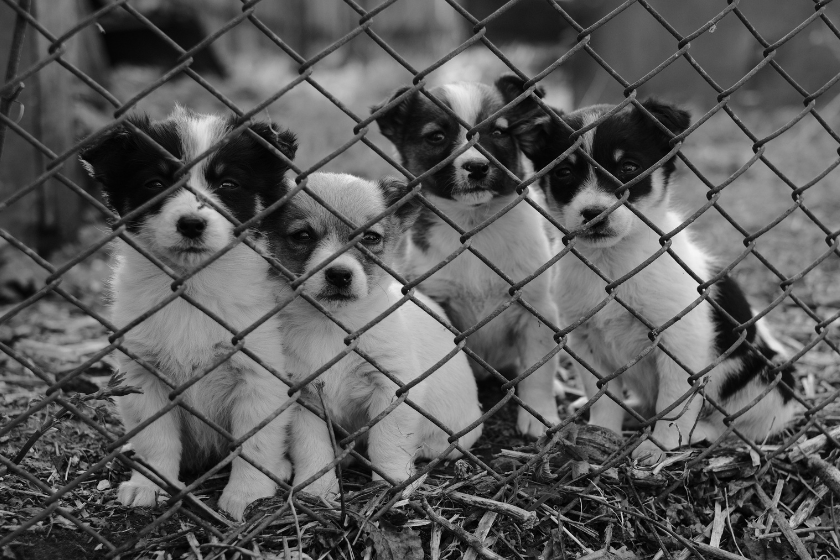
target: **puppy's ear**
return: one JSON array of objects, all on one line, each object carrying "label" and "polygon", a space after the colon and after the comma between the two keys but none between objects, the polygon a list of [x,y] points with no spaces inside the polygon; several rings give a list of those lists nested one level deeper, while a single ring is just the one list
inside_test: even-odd
[{"label": "puppy's ear", "polygon": [[[504,74],[496,80],[495,85],[501,94],[506,104],[520,95],[525,91],[525,80],[513,74]],[[538,108],[538,105],[534,102],[532,98],[528,97],[523,100],[514,110],[520,107],[528,111]],[[537,86],[533,92],[540,98],[543,98],[545,94],[545,89],[541,86]]]},{"label": "puppy's ear", "polygon": [[[670,104],[651,98],[643,101],[642,106],[654,116],[667,128],[674,134],[677,135],[688,129],[691,123],[690,113],[687,111]],[[655,126],[648,117],[643,117],[645,121]]]},{"label": "puppy's ear", "polygon": [[[417,95],[415,91],[381,114],[375,119],[383,136],[394,142],[398,141],[406,124],[411,106]],[[384,101],[370,108],[371,114],[376,113],[393,102],[412,88],[405,86],[396,90]]]},{"label": "puppy's ear", "polygon": [[[390,177],[385,177],[376,183],[382,192],[386,206],[390,206],[396,203],[412,190],[404,181]],[[403,232],[408,230],[413,224],[420,212],[421,204],[415,196],[407,201],[395,211],[393,215],[399,223],[399,229]]]},{"label": "puppy's ear", "polygon": [[[125,161],[126,153],[139,143],[139,137],[128,124],[120,124],[80,151],[79,158],[81,165],[93,179],[107,186],[121,162]],[[148,115],[130,116],[127,120],[142,130],[148,130],[150,126],[150,120]]]},{"label": "puppy's ear", "polygon": [[[532,159],[544,147],[548,134],[548,130],[551,125],[551,118],[537,103],[532,96],[527,96],[515,106],[510,108],[505,114],[509,121],[509,127],[519,143],[520,147],[525,155]],[[513,74],[505,74],[498,78],[494,84],[501,94],[505,104],[510,102],[522,94],[525,90],[525,80]],[[538,98],[543,98],[545,93],[543,87],[537,86],[534,91]]]},{"label": "puppy's ear", "polygon": [[287,129],[280,127],[277,123],[257,122],[250,126],[250,129],[274,146],[284,155],[290,160],[294,160],[298,146],[296,135]]}]

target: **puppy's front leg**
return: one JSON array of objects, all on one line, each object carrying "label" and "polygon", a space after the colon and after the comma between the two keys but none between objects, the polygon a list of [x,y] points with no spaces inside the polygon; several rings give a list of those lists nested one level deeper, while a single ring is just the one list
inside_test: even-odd
[{"label": "puppy's front leg", "polygon": [[[182,449],[181,432],[176,412],[172,410],[163,415],[130,439],[133,450],[164,478],[173,485],[183,487],[178,478]],[[130,394],[117,399],[126,432],[128,432],[169,404],[168,394],[169,388],[143,367],[132,360],[124,360],[122,369],[126,372],[126,384],[137,386],[143,390],[143,394]],[[124,505],[132,507],[153,506],[164,490],[138,471],[133,471],[130,480],[121,484],[118,493],[118,500]]]},{"label": "puppy's front leg", "polygon": [[[703,402],[702,396],[697,394],[690,397],[666,415],[667,419],[661,419],[656,422],[652,435],[663,446],[665,451],[675,449],[681,446],[690,444],[689,438],[698,421]],[[689,374],[681,367],[663,352],[657,350],[656,360],[659,385],[655,411],[658,414],[682,397],[690,388],[687,379]],[[639,459],[644,464],[655,464],[664,457],[664,450],[647,439],[633,451],[632,456]],[[702,366],[693,370],[698,372]]]},{"label": "puppy's front leg", "polygon": [[[590,406],[589,424],[609,429],[621,435],[625,411],[618,403],[605,393]],[[568,339],[570,349],[574,352],[591,368],[603,377],[614,372],[596,353],[590,345],[588,336],[582,336],[572,333]],[[597,385],[598,378],[580,363],[576,362],[575,366],[578,377],[583,385],[587,398],[590,399],[598,393],[599,389]],[[610,393],[618,398],[623,398],[622,383],[620,376],[608,383],[608,389]]]},{"label": "puppy's front leg", "polygon": [[[521,399],[550,423],[556,425],[559,421],[558,409],[554,397],[554,378],[559,366],[556,353],[539,368],[517,385],[517,392]],[[555,348],[556,344],[553,339],[553,332],[549,327],[543,324],[526,310],[521,311],[527,315],[524,326],[517,341],[522,349],[520,366],[527,369],[542,360]],[[520,406],[518,413],[517,427],[520,433],[536,438],[544,434],[548,427]],[[545,302],[537,308],[547,312],[549,318],[556,318],[557,312],[554,302]]]},{"label": "puppy's front leg", "polygon": [[[369,430],[368,454],[373,465],[396,482],[404,481],[415,472],[414,460],[419,448],[418,438],[420,437],[420,415],[403,402]],[[396,397],[385,387],[377,389],[369,408],[370,418],[375,417],[388,407]],[[381,480],[382,476],[374,471],[372,480]]]},{"label": "puppy's front leg", "polygon": [[[241,437],[271,415],[288,400],[287,386],[266,372],[261,375],[253,372],[248,372],[236,390],[231,415],[231,433],[236,438]],[[285,456],[286,442],[286,430],[292,415],[292,407],[285,410],[267,425],[242,443],[242,453],[281,480],[288,480],[291,475],[291,464]],[[240,456],[233,460],[230,478],[218,503],[219,507],[229,513],[235,520],[242,520],[244,510],[248,504],[260,498],[273,496],[276,490],[276,482]]]},{"label": "puppy's front leg", "polygon": [[[297,406],[293,412],[290,448],[290,454],[295,471],[294,482],[295,486],[310,478],[335,459],[334,449],[331,445],[328,428],[325,421],[301,406]],[[339,487],[334,468],[327,471],[324,475],[304,488],[305,491],[316,496],[331,497],[337,494]]]}]

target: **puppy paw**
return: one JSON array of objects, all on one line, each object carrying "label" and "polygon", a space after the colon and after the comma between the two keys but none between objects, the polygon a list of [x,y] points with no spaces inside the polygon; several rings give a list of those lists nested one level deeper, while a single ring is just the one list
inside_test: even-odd
[{"label": "puppy paw", "polygon": [[254,483],[250,486],[229,483],[225,488],[218,502],[219,509],[223,510],[233,519],[237,521],[242,521],[244,512],[248,504],[258,499],[268,497],[274,496],[276,488],[273,483],[269,486]]},{"label": "puppy paw", "polygon": [[280,480],[287,481],[291,480],[293,472],[293,467],[291,461],[287,458],[283,457],[279,462],[276,470],[276,475]]},{"label": "puppy paw", "polygon": [[[518,410],[517,429],[519,433],[527,437],[534,438],[538,438],[544,434],[548,428],[541,422],[524,409],[520,407]],[[536,409],[549,423],[554,424],[559,423],[559,417],[556,408],[543,411]]]},{"label": "puppy paw", "polygon": [[140,481],[132,479],[121,484],[118,491],[118,501],[122,504],[129,507],[150,507],[157,504],[158,496],[166,494],[160,487],[148,480]]},{"label": "puppy paw", "polygon": [[665,457],[665,452],[652,442],[648,440],[646,440],[633,450],[631,457],[637,460],[640,465],[650,466],[660,463]]},{"label": "puppy paw", "polygon": [[304,492],[308,493],[315,496],[322,497],[329,500],[333,500],[337,499],[339,492],[339,487],[337,478],[334,475],[333,477],[325,476],[304,488]]},{"label": "puppy paw", "polygon": [[[154,506],[164,501],[170,497],[168,492],[157,485],[145,477],[134,477],[130,480],[121,484],[118,491],[118,502],[129,507],[149,507]],[[182,489],[186,487],[184,483],[176,480],[175,484],[178,489]]]}]

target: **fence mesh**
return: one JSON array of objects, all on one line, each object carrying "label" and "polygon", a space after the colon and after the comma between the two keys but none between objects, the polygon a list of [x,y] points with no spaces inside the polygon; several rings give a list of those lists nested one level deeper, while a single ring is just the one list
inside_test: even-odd
[{"label": "fence mesh", "polygon": [[[669,242],[678,232],[708,213],[715,213],[739,232],[744,248],[723,268],[726,273],[746,259],[755,259],[774,280],[776,290],[758,316],[783,308],[812,331],[773,373],[818,355],[819,367],[833,368],[838,356],[837,308],[809,301],[800,288],[809,274],[840,256],[838,233],[807,203],[808,191],[830,174],[840,160],[823,161],[807,183],[790,179],[768,155],[768,143],[791,134],[806,119],[840,145],[840,138],[818,106],[840,74],[812,92],[802,87],[775,58],[780,48],[818,21],[839,41],[840,32],[827,13],[827,2],[813,2],[813,14],[770,43],[745,16],[738,1],[721,2],[719,13],[689,35],[681,34],[646,0],[629,0],[586,28],[568,14],[566,2],[547,2],[577,34],[573,43],[535,75],[526,75],[488,38],[487,29],[521,0],[512,0],[481,20],[454,0],[445,0],[453,18],[462,18],[471,30],[467,40],[428,66],[418,68],[373,29],[378,16],[402,7],[394,0],[372,7],[350,0],[344,2],[358,17],[356,27],[310,57],[301,55],[257,15],[258,0],[243,1],[240,14],[223,23],[192,48],[183,49],[128,0],[115,1],[85,15],[60,36],[45,26],[28,0],[2,0],[15,14],[14,32],[1,40],[12,44],[0,96],[0,155],[9,136],[17,136],[40,152],[42,164],[34,181],[4,187],[0,211],[13,212],[21,201],[49,189],[67,190],[113,225],[111,232],[100,230],[54,263],[2,227],[4,242],[45,271],[34,293],[1,309],[0,324],[16,326],[33,307],[49,301],[68,309],[63,320],[111,331],[108,340],[68,371],[31,357],[26,331],[4,331],[0,344],[6,360],[9,414],[0,415],[0,508],[4,517],[0,541],[5,556],[28,558],[38,534],[68,531],[80,536],[85,555],[167,557],[183,552],[198,558],[279,556],[346,557],[441,557],[464,553],[470,557],[637,557],[631,549],[668,558],[742,558],[734,532],[724,548],[718,547],[725,522],[760,532],[767,551],[784,539],[799,558],[840,555],[833,506],[825,525],[797,529],[836,483],[829,472],[827,487],[799,472],[796,461],[811,452],[832,458],[840,448],[831,410],[840,390],[829,383],[816,395],[813,376],[795,390],[805,414],[773,445],[748,440],[731,427],[733,437],[680,456],[666,468],[646,470],[630,465],[629,454],[639,442],[649,438],[655,421],[679,412],[679,406],[702,390],[701,372],[687,370],[685,392],[673,406],[641,422],[635,434],[599,457],[576,428],[595,399],[618,397],[606,390],[620,372],[595,371],[566,341],[579,322],[555,324],[521,296],[523,287],[543,272],[543,268],[517,283],[469,242],[515,205],[529,205],[553,225],[567,244],[544,267],[568,259],[586,259],[575,247],[573,236],[526,193],[555,163],[520,183],[513,204],[470,230],[462,229],[421,193],[419,185],[433,170],[415,177],[369,136],[374,122],[388,107],[373,114],[358,114],[315,75],[323,60],[363,34],[412,76],[405,96],[418,92],[457,118],[427,90],[426,78],[471,47],[483,46],[523,81],[530,100],[551,111],[534,88],[575,56],[589,56],[624,90],[625,102],[640,107],[635,92],[678,60],[687,62],[715,94],[715,105],[671,141],[672,151],[704,191],[705,200],[674,232],[658,231],[663,249],[644,264],[666,253],[682,263]],[[307,187],[308,177],[358,145],[367,147],[408,181],[412,197],[453,226],[463,244],[440,267],[467,251],[482,261],[510,287],[507,298],[488,316],[461,333],[442,318],[459,350],[486,368],[499,389],[479,420],[498,432],[491,450],[465,449],[456,444],[461,433],[447,432],[464,459],[446,468],[442,456],[420,465],[410,479],[381,486],[351,484],[337,504],[315,499],[277,477],[278,495],[251,508],[244,524],[234,523],[211,507],[227,474],[219,474],[236,456],[251,461],[242,445],[277,414],[298,403],[328,421],[317,400],[301,397],[330,364],[290,382],[290,399],[250,432],[236,438],[182,400],[186,387],[171,386],[165,373],[123,344],[125,334],[172,301],[183,300],[209,316],[231,334],[231,347],[195,379],[205,376],[239,352],[288,381],[245,344],[255,325],[239,331],[186,291],[187,280],[241,243],[258,250],[246,230],[304,191],[354,231],[344,250],[355,247],[368,227],[394,211],[393,207],[367,224],[353,223]],[[280,200],[242,224],[234,219],[236,241],[189,272],[180,276],[126,232],[128,222],[153,202],[119,218],[69,172],[81,150],[126,121],[142,100],[178,76],[192,80],[238,117],[232,136],[248,129],[267,107],[301,87],[311,87],[353,121],[352,138],[305,169],[261,141],[290,166],[294,187]],[[163,480],[172,497],[154,510],[129,510],[115,503],[115,487],[131,467],[157,475],[153,467],[122,447],[131,436],[177,406],[219,431],[230,443],[230,455],[181,489],[175,481]],[[65,56],[67,41],[119,11],[164,41],[177,56],[175,64],[127,100],[113,94]],[[172,294],[120,329],[92,302],[101,296],[67,288],[66,277],[119,237],[172,277]],[[23,84],[55,65],[72,74],[111,109],[113,120],[65,150],[57,151],[16,119]],[[199,54],[237,26],[253,26],[276,47],[276,56],[291,59],[299,75],[246,110],[191,67]],[[547,427],[546,437],[498,453],[511,429],[510,405],[528,407],[515,392],[520,381],[556,354],[567,364],[581,362],[601,378],[599,393],[553,425],[533,411]],[[511,305],[523,307],[554,331],[553,351],[510,380],[467,347],[468,336]],[[673,39],[673,53],[635,82],[623,78],[593,47],[590,40],[633,4],[649,13]],[[170,404],[125,434],[105,403],[130,391],[119,380],[78,392],[85,375],[103,366],[115,352],[133,359],[171,387]],[[691,43],[713,32],[724,18],[741,22],[741,32],[764,50],[751,71],[731,86],[723,87],[691,56]],[[767,66],[800,95],[802,108],[769,134],[754,134],[733,106],[731,97]],[[680,148],[708,121],[723,112],[748,140],[753,153],[722,182],[711,180]],[[759,227],[741,225],[720,200],[738,179],[760,162],[788,189],[790,200],[777,216]],[[820,231],[826,247],[796,274],[783,273],[776,254],[761,248],[761,238],[794,212]],[[411,397],[411,392],[356,343],[360,335],[384,318],[380,317],[356,332],[344,326],[346,354],[353,353],[399,384],[394,405],[352,435],[335,424],[335,438],[345,450],[320,471],[337,468],[348,453],[374,472],[378,468],[354,448],[358,437],[403,403],[430,417]],[[650,322],[615,290],[630,278],[609,278],[590,262],[586,264],[609,284],[602,303],[589,311],[590,318],[608,301],[618,302],[649,329],[650,348],[671,353],[658,336],[697,305],[711,303],[708,289],[722,274],[706,283],[683,264],[698,284],[698,300],[662,326]],[[387,273],[404,285],[402,303],[413,302],[435,315],[416,295],[425,278],[407,279],[380,261]],[[13,377],[17,371],[37,378],[37,397],[15,410],[11,388],[33,383]],[[47,56],[25,65],[19,57],[27,36],[48,42]],[[270,262],[300,298],[331,314],[300,289],[306,279]],[[84,441],[83,454],[70,458],[58,448],[63,440],[47,435],[57,426],[63,436]],[[706,496],[691,495],[698,473],[705,473]],[[36,468],[31,456],[51,456],[48,468]],[[160,196],[189,187],[184,177]],[[461,122],[477,150],[476,128]],[[286,300],[267,313],[263,321],[289,304]],[[732,323],[739,336],[751,325]],[[294,130],[301,136],[318,134],[318,130]]]}]

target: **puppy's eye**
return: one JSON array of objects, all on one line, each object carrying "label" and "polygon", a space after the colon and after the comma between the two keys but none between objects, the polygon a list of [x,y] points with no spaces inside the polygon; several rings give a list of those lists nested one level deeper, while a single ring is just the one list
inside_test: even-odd
[{"label": "puppy's eye", "polygon": [[166,188],[166,185],[161,180],[157,179],[153,179],[148,181],[144,185],[144,187],[151,190],[162,190]]},{"label": "puppy's eye", "polygon": [[292,232],[289,236],[292,240],[298,243],[307,243],[309,242],[314,238],[310,231],[306,230],[297,230],[299,231]]},{"label": "puppy's eye", "polygon": [[565,179],[571,177],[572,171],[570,167],[562,166],[556,168],[552,171],[552,175],[556,178],[561,179]]},{"label": "puppy's eye", "polygon": [[223,189],[235,189],[239,187],[238,183],[232,180],[225,180],[220,183],[219,182],[219,187]]},{"label": "puppy's eye", "polygon": [[496,128],[491,132],[491,136],[495,138],[503,137],[503,136],[507,135],[507,130],[505,129],[500,128]]},{"label": "puppy's eye", "polygon": [[619,170],[620,174],[625,175],[633,174],[639,170],[640,166],[634,162],[630,161],[625,161],[621,163]]},{"label": "puppy's eye", "polygon": [[362,242],[367,245],[375,245],[379,244],[382,240],[382,236],[378,233],[371,231],[367,231],[369,232],[365,232],[362,238]]},{"label": "puppy's eye", "polygon": [[426,135],[425,139],[429,144],[436,145],[441,144],[445,139],[445,134],[441,131],[436,131]]}]

